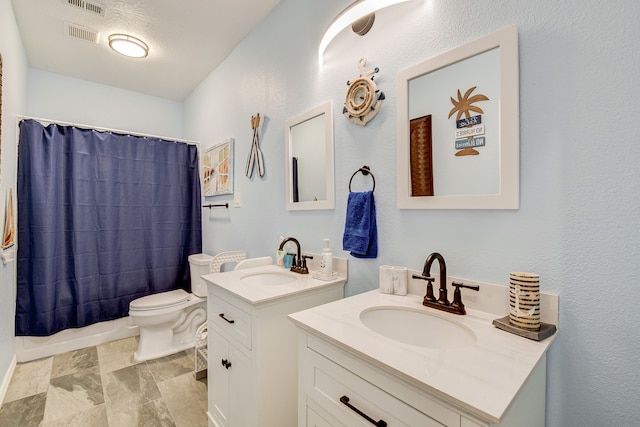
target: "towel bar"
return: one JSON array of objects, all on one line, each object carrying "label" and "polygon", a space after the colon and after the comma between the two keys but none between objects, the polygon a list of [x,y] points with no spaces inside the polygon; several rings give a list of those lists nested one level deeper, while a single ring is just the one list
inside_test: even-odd
[{"label": "towel bar", "polygon": [[228,208],[229,206],[228,202],[223,204],[211,204],[203,205],[203,208],[205,208],[205,207],[210,209],[216,207],[223,207]]}]

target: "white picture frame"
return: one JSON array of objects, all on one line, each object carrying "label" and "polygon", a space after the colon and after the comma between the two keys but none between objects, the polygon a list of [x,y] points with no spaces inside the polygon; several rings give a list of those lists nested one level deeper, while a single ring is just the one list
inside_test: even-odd
[{"label": "white picture frame", "polygon": [[233,146],[234,142],[233,138],[228,138],[205,150],[202,156],[202,192],[205,197],[229,194],[233,194],[233,177],[234,173],[233,154]]}]

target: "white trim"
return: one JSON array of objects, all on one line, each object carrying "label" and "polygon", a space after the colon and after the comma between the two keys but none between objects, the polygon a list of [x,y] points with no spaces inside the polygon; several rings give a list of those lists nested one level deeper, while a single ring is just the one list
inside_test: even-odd
[{"label": "white trim", "polygon": [[5,374],[2,382],[0,386],[0,407],[4,403],[4,399],[5,399],[8,388],[17,364],[17,359],[15,353],[9,367],[9,368]]},{"label": "white trim", "polygon": [[79,328],[69,328],[52,335],[43,337],[29,336],[15,336],[14,341],[16,358],[21,363],[101,344],[134,336],[139,335],[139,328],[128,315],[114,320],[100,322]]}]

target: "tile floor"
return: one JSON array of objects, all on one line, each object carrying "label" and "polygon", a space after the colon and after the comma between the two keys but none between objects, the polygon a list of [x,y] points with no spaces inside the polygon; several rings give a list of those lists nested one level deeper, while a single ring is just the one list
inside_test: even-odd
[{"label": "tile floor", "polygon": [[0,412],[0,426],[5,427],[130,427],[138,426],[161,427],[207,427],[207,379],[194,380],[194,351],[186,351],[159,359],[139,363],[133,362],[133,354],[137,346],[137,336],[17,365]]}]

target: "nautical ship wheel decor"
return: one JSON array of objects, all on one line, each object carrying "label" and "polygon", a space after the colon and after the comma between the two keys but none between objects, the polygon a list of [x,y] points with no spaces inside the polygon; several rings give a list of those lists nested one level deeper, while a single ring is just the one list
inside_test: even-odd
[{"label": "nautical ship wheel decor", "polygon": [[363,57],[358,62],[358,67],[360,71],[360,76],[353,80],[347,82],[348,88],[343,111],[343,115],[350,121],[361,126],[365,126],[378,112],[385,97],[384,93],[378,89],[374,80],[374,75],[380,71],[377,67],[373,70],[365,71],[365,67],[367,60]]}]

